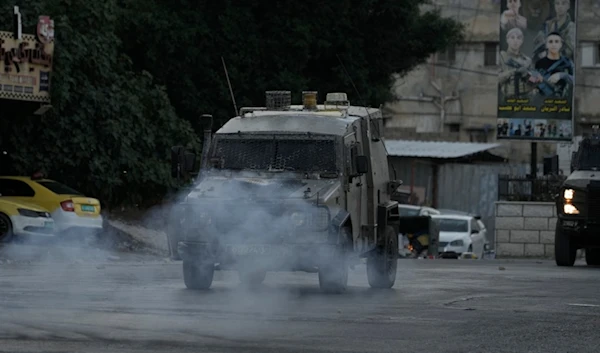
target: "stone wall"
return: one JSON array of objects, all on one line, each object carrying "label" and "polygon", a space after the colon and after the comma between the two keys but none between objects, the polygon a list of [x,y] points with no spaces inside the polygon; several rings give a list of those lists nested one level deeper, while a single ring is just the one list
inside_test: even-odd
[{"label": "stone wall", "polygon": [[555,205],[550,202],[509,202],[502,201],[496,202],[495,211],[495,248],[497,257],[541,257],[554,258],[554,231],[557,219]]}]

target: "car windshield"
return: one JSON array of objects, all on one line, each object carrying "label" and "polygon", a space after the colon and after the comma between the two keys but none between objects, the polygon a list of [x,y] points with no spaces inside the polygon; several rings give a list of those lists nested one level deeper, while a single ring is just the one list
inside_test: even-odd
[{"label": "car windshield", "polygon": [[467,220],[447,218],[434,218],[435,223],[438,225],[439,231],[448,232],[468,232],[468,222]]},{"label": "car windshield", "polygon": [[404,207],[399,207],[399,215],[402,216],[418,216],[419,214],[419,209],[410,208]]},{"label": "car windshield", "polygon": [[61,195],[82,195],[82,193],[67,186],[58,182],[52,181],[38,181],[37,183],[43,186],[51,191],[56,194]]},{"label": "car windshield", "polygon": [[267,170],[272,171],[283,170],[309,172],[337,172],[335,142],[334,138],[304,138],[276,139],[272,137],[266,138],[234,138],[221,136],[216,139],[212,150],[211,157],[220,160],[220,168],[238,170],[244,169],[257,170]]}]

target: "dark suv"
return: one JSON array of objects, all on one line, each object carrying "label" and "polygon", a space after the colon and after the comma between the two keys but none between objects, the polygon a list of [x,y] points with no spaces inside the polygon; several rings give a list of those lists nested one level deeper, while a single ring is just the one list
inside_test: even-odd
[{"label": "dark suv", "polygon": [[557,216],[558,216],[555,232],[555,258],[557,266],[573,266],[576,259],[577,249],[585,249],[587,265],[600,265],[600,137],[596,134],[591,137],[587,137],[580,142],[578,150],[573,152],[571,164],[571,173],[560,188],[560,192],[556,197]]}]

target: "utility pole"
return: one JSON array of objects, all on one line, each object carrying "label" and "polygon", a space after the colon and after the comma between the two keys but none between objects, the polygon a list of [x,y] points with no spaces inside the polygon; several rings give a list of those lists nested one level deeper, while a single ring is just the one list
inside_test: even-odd
[{"label": "utility pole", "polygon": [[439,132],[442,133],[444,132],[445,123],[446,119],[446,111],[445,107],[447,102],[457,100],[461,97],[459,95],[447,96],[444,93],[441,87],[435,81],[430,81],[430,83],[439,94],[439,98],[433,100],[432,102],[437,106],[440,111],[440,123]]}]

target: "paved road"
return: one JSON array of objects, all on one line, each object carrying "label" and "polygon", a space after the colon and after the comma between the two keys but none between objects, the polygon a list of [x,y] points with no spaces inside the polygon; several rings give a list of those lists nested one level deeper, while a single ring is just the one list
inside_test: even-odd
[{"label": "paved road", "polygon": [[364,266],[357,267],[351,274],[349,291],[343,295],[327,295],[319,292],[316,274],[292,273],[270,273],[262,287],[251,290],[239,286],[236,273],[219,272],[213,289],[207,292],[187,291],[182,283],[180,263],[134,256],[109,258],[109,254],[93,251],[62,250],[61,257],[21,250],[20,258],[0,262],[0,352],[310,352],[597,352],[600,345],[600,268],[557,268],[551,261],[461,260],[401,260],[396,286],[391,290],[375,291],[368,288]]}]

